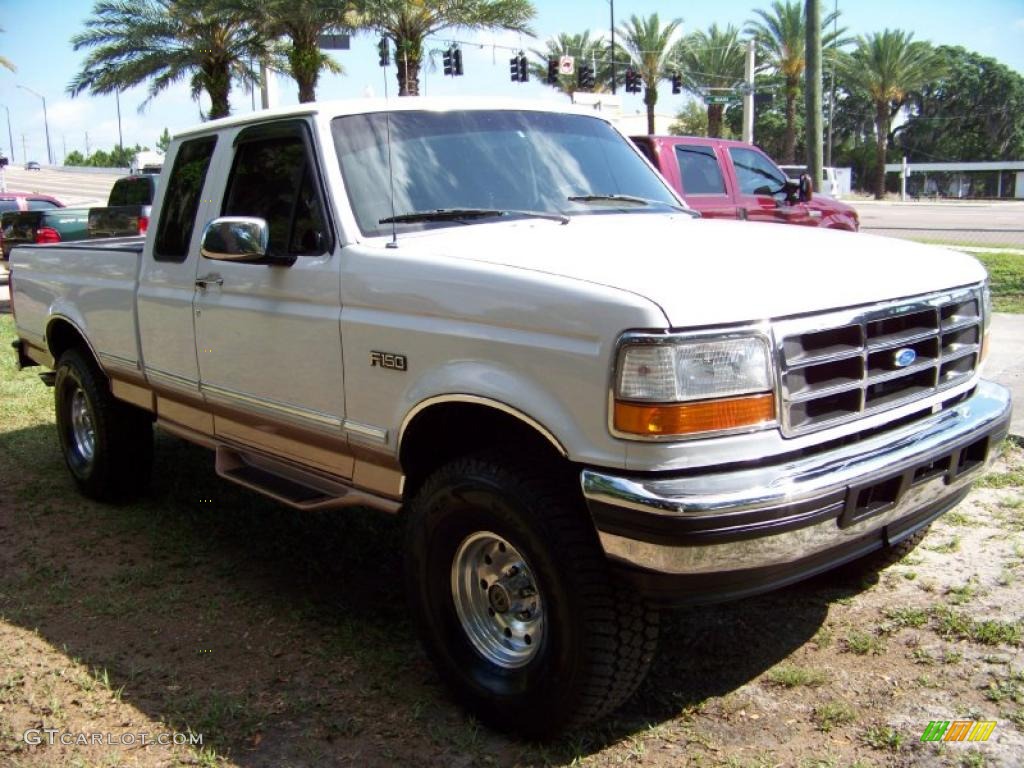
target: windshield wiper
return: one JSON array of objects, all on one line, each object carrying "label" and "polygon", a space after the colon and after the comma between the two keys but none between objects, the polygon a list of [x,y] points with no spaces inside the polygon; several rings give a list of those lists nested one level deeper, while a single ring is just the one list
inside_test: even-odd
[{"label": "windshield wiper", "polygon": [[662,206],[693,215],[695,211],[669,202],[649,199],[631,195],[613,194],[590,194],[586,195],[581,195],[571,196],[567,198],[570,202],[580,202],[584,203],[595,202],[600,202],[623,203],[646,206]]},{"label": "windshield wiper", "polygon": [[502,209],[470,208],[440,208],[438,209],[409,212],[380,219],[378,223],[405,223],[439,221],[452,221],[507,216],[519,216],[552,220],[564,224],[569,223],[569,218],[562,214],[537,211]]}]

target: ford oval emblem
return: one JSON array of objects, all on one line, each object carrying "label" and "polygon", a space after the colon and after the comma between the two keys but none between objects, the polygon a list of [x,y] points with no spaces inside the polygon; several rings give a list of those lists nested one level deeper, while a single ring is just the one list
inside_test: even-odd
[{"label": "ford oval emblem", "polygon": [[904,368],[910,366],[916,360],[917,354],[913,348],[902,348],[895,351],[893,357],[893,362],[897,368]]}]

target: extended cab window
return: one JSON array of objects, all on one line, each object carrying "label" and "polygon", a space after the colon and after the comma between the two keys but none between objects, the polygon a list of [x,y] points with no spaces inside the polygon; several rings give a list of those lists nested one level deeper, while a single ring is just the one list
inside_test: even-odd
[{"label": "extended cab window", "polygon": [[773,195],[781,192],[786,181],[785,175],[766,157],[757,151],[741,147],[730,147],[729,152],[735,168],[738,183],[743,194],[752,195]]},{"label": "extended cab window", "polygon": [[293,131],[290,135],[273,136],[242,141],[238,144],[224,200],[222,215],[257,217],[267,221],[269,232],[269,255],[320,255],[326,252],[328,243],[324,212],[316,181],[317,177],[301,134]]},{"label": "extended cab window", "polygon": [[154,261],[183,262],[187,257],[197,212],[206,175],[216,143],[216,137],[205,137],[184,142],[178,150],[162,206],[154,253]]},{"label": "extended cab window", "polygon": [[714,149],[710,146],[690,145],[676,145],[675,150],[681,172],[683,189],[684,193],[688,195],[719,194],[726,194],[725,184]]}]

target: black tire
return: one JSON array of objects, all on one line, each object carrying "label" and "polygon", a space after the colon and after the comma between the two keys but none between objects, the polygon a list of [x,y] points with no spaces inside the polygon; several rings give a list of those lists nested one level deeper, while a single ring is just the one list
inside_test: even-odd
[{"label": "black tire", "polygon": [[[645,678],[657,645],[659,613],[614,581],[577,487],[550,466],[515,464],[500,456],[458,459],[429,475],[410,504],[406,541],[406,580],[414,617],[422,642],[446,683],[470,712],[494,728],[540,739],[600,718],[621,705]],[[452,568],[457,555],[473,537],[489,534],[498,536],[521,554],[544,605],[543,631],[528,661],[514,668],[494,662],[478,650],[458,617]]]},{"label": "black tire", "polygon": [[[152,420],[149,414],[113,397],[107,379],[88,354],[74,347],[62,354],[57,365],[54,384],[57,428],[61,448],[67,465],[77,486],[84,495],[97,500],[109,502],[125,501],[137,495],[147,487],[150,478],[153,458],[153,439]],[[81,438],[84,418],[92,433],[91,451]],[[76,432],[76,412],[79,426]]]}]

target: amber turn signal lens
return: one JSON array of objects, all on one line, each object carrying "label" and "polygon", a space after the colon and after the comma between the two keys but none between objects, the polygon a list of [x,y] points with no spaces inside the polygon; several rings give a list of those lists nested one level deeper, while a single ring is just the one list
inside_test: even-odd
[{"label": "amber turn signal lens", "polygon": [[649,405],[616,401],[614,408],[614,426],[618,432],[647,436],[683,435],[704,432],[726,430],[755,425],[771,421],[775,418],[774,395],[768,393],[758,395],[674,404],[655,404]]},{"label": "amber turn signal lens", "polygon": [[979,362],[984,362],[988,356],[989,350],[989,334],[987,330],[982,336],[981,347],[980,351]]}]

